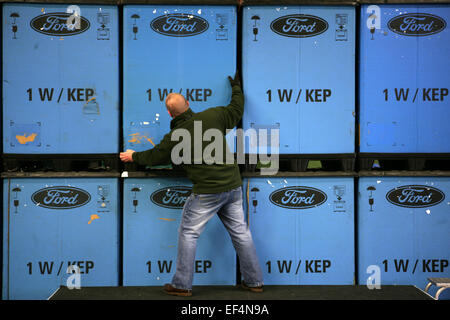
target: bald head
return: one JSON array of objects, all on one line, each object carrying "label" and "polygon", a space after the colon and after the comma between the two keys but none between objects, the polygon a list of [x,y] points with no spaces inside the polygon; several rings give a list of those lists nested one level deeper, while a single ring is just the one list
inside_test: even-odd
[{"label": "bald head", "polygon": [[165,101],[166,107],[169,112],[173,118],[185,112],[189,107],[189,103],[185,98],[184,96],[178,93],[170,93],[167,97]]}]

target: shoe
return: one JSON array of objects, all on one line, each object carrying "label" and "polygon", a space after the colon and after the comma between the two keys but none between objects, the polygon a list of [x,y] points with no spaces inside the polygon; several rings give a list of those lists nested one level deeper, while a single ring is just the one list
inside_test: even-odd
[{"label": "shoe", "polygon": [[183,289],[179,289],[175,288],[170,284],[165,284],[163,290],[166,294],[177,296],[186,296],[184,297],[191,296],[192,294],[192,290]]},{"label": "shoe", "polygon": [[247,286],[243,281],[241,284],[242,289],[248,290],[252,292],[256,292],[259,293],[263,292],[263,286],[251,287]]}]

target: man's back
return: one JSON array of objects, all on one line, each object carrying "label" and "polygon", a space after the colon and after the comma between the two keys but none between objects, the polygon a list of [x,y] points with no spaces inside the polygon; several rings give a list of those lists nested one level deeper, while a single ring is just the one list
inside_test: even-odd
[{"label": "man's back", "polygon": [[238,166],[235,162],[229,163],[230,157],[226,158],[228,149],[225,137],[227,129],[231,129],[235,127],[242,117],[244,104],[244,99],[240,86],[236,85],[232,88],[232,98],[230,104],[225,107],[213,107],[199,113],[195,113],[190,109],[175,117],[171,122],[171,130],[158,145],[152,149],[142,152],[135,152],[132,160],[140,164],[157,165],[172,162],[176,164],[181,164],[194,186],[193,193],[219,193],[239,187],[242,183]]}]

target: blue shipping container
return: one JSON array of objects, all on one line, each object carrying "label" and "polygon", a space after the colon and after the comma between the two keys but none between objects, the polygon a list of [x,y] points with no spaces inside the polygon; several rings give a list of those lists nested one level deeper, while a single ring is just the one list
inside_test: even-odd
[{"label": "blue shipping container", "polygon": [[[151,285],[162,286],[166,283],[170,283],[176,268],[178,233],[181,217],[182,209],[187,198],[191,193],[192,183],[185,178],[126,178],[124,183],[123,268],[123,285],[128,286],[134,286]],[[229,236],[219,217],[215,216],[208,223],[197,243],[196,257],[194,269],[194,285],[233,285],[236,281],[236,255]]]},{"label": "blue shipping container", "polygon": [[102,6],[86,5],[72,6],[60,4],[3,4],[3,152],[9,154],[94,154],[117,153],[119,139],[118,26],[118,11],[116,6]]},{"label": "blue shipping container", "polygon": [[349,285],[354,283],[354,190],[353,177],[305,178],[280,177],[268,178],[255,177],[243,180],[246,193],[249,226],[251,230],[260,264],[263,269],[264,283],[268,285],[304,285],[308,284]]},{"label": "blue shipping container", "polygon": [[[243,8],[243,42],[242,47],[243,81],[245,97],[245,107],[243,119],[243,130],[254,128],[258,133],[260,129],[268,129],[269,153],[271,152],[270,144],[271,130],[279,129],[279,154],[329,154],[354,152],[355,113],[355,8],[348,6],[256,6]],[[245,144],[246,153],[258,153],[256,146]],[[265,141],[261,138],[260,146],[265,147]]]},{"label": "blue shipping container", "polygon": [[[118,286],[119,272],[119,235],[118,178],[12,178],[3,180],[3,299],[46,299],[61,286]],[[79,275],[70,274],[69,266],[78,266]]]},{"label": "blue shipping container", "polygon": [[448,67],[448,54],[450,50],[450,30],[448,24],[450,20],[450,5],[436,5],[432,4],[406,5],[365,5],[361,6],[360,41],[360,151],[366,153],[450,153],[450,127],[447,122],[450,117],[450,98],[449,93],[450,73],[445,71]]},{"label": "blue shipping container", "polygon": [[200,112],[210,107],[227,105],[230,101],[231,89],[227,77],[235,75],[236,61],[236,10],[234,6],[191,6],[125,5],[124,10],[124,95],[123,136],[125,149],[144,151],[159,143],[163,136],[170,131],[170,118],[165,106],[165,99],[170,92],[182,93],[190,104],[191,109],[195,112]]},{"label": "blue shipping container", "polygon": [[[378,275],[381,285],[415,285],[424,291],[428,277],[450,277],[450,221],[449,217],[450,207],[450,202],[447,197],[450,193],[450,177],[360,177],[359,182],[358,223],[358,284],[365,285],[369,276],[373,277],[372,283]],[[440,298],[450,298],[450,292],[444,291]],[[434,295],[437,287],[433,287],[430,293]],[[368,270],[369,266],[375,266],[372,270]]]}]

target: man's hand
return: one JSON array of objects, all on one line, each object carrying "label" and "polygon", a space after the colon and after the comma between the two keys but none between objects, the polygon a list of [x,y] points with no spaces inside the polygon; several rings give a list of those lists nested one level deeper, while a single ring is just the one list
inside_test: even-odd
[{"label": "man's hand", "polygon": [[132,155],[135,151],[130,149],[128,149],[124,152],[122,152],[120,153],[120,157],[121,161],[126,162],[133,162]]},{"label": "man's hand", "polygon": [[232,88],[234,86],[236,85],[240,87],[241,87],[240,79],[239,77],[239,73],[237,70],[234,78],[234,79],[229,76],[228,75],[228,79]]}]

